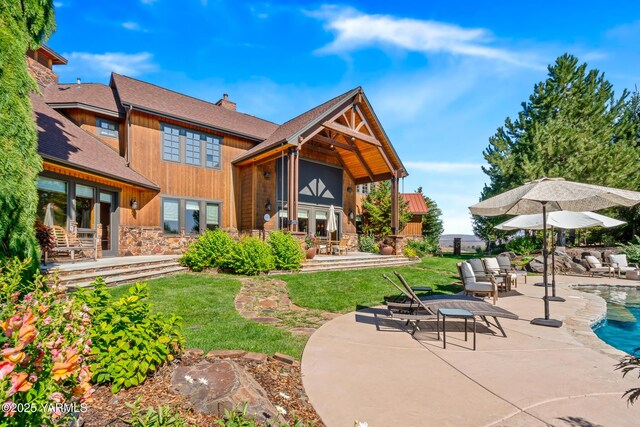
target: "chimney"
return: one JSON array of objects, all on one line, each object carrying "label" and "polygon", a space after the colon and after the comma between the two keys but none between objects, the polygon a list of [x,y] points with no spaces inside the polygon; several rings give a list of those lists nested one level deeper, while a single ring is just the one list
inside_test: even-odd
[{"label": "chimney", "polygon": [[229,100],[228,98],[228,94],[224,93],[226,94],[223,94],[223,98],[219,100],[216,104],[217,105],[232,111],[236,111],[236,103]]},{"label": "chimney", "polygon": [[54,51],[49,48],[45,45],[41,45],[36,51],[30,50],[27,51],[26,59],[28,68],[30,73],[38,83],[40,86],[45,87],[58,82],[58,75],[52,70],[53,65],[63,65],[67,63],[67,60]]},{"label": "chimney", "polygon": [[76,82],[78,87],[82,86],[81,85],[81,78],[79,77],[77,77],[77,82]]}]

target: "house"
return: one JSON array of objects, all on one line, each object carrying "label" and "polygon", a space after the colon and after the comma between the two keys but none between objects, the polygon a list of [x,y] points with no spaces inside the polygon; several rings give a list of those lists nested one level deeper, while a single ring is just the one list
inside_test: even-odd
[{"label": "house", "polygon": [[[38,215],[75,233],[95,234],[100,242],[100,256],[113,256],[179,253],[204,230],[221,228],[232,234],[262,234],[278,229],[286,229],[299,236],[309,234],[325,236],[330,206],[335,208],[338,229],[331,238],[348,237],[356,244],[356,185],[391,179],[394,193],[398,195],[398,180],[408,174],[361,87],[354,88],[280,125],[240,112],[226,94],[215,104],[113,72],[109,84],[76,82],[71,84],[60,84],[52,67],[66,65],[66,60],[46,46],[26,55],[29,68],[40,84],[42,95],[34,94],[32,100],[39,137],[39,150],[45,166],[38,180],[39,203]],[[392,221],[394,234],[398,232],[397,206]]]},{"label": "house", "polygon": [[411,220],[406,223],[400,234],[402,235],[416,237],[422,237],[422,224],[423,216],[427,214],[429,210],[422,194],[418,193],[400,193],[403,200],[407,203],[407,207],[412,216]]}]

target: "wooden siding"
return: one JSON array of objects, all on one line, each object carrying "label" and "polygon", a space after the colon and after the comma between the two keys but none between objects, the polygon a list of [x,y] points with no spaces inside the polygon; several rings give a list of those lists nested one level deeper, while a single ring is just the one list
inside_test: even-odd
[{"label": "wooden siding", "polygon": [[[130,155],[132,168],[160,186],[162,195],[173,196],[186,199],[191,198],[222,201],[221,228],[237,228],[237,213],[233,202],[237,200],[234,188],[234,169],[231,164],[231,160],[255,144],[237,137],[226,135],[173,120],[161,118],[134,110],[131,115],[130,142],[131,151]],[[221,169],[213,169],[162,160],[162,136],[161,123],[169,124],[222,137],[221,150]],[[131,215],[121,218],[122,225],[160,226],[160,199],[156,198],[141,206],[135,218]]]},{"label": "wooden siding", "polygon": [[241,200],[240,209],[240,229],[243,231],[249,231],[253,229],[253,183],[253,172],[254,166],[252,165],[241,167],[239,175],[240,175]]},{"label": "wooden siding", "polygon": [[118,120],[112,117],[102,116],[98,114],[88,111],[74,108],[72,109],[58,110],[63,113],[78,126],[91,135],[102,141],[108,146],[121,155],[124,155],[124,146],[125,138],[124,133],[126,129],[123,122],[119,122],[118,133],[118,138],[111,138],[97,134],[97,118],[99,117],[109,121],[118,122]]},{"label": "wooden siding", "polygon": [[422,236],[422,215],[414,215],[410,222],[406,223],[400,234],[403,235]]}]

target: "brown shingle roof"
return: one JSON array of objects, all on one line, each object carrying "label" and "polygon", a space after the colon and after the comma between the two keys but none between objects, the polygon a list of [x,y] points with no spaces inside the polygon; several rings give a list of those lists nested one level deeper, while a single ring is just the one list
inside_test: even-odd
[{"label": "brown shingle roof", "polygon": [[158,186],[130,168],[126,166],[124,159],[104,143],[88,134],[68,119],[47,105],[40,95],[34,94],[31,98],[38,133],[39,153],[44,159],[69,165],[82,170],[119,181],[151,189],[158,190]]},{"label": "brown shingle roof", "polygon": [[356,95],[362,88],[357,87],[334,98],[286,122],[277,128],[266,140],[234,159],[234,163],[247,159],[258,153],[265,151],[277,146],[283,142],[287,142],[297,144],[297,141],[292,141],[292,137],[311,124],[333,108],[348,99]]},{"label": "brown shingle roof", "polygon": [[261,141],[269,137],[278,128],[277,124],[242,113],[229,110],[211,103],[185,95],[148,83],[114,73],[112,73],[112,86],[116,91],[121,103],[176,118],[193,122],[224,131],[244,136]]},{"label": "brown shingle roof", "polygon": [[120,109],[116,101],[112,88],[106,85],[95,83],[82,83],[81,85],[73,84],[60,84],[47,87],[43,89],[43,94],[45,102],[54,108],[65,106],[75,106],[72,104],[80,104],[105,110],[114,114],[120,114]]},{"label": "brown shingle roof", "polygon": [[418,193],[402,193],[403,199],[409,204],[408,208],[411,213],[415,215],[423,215],[428,213],[428,208],[422,195]]}]

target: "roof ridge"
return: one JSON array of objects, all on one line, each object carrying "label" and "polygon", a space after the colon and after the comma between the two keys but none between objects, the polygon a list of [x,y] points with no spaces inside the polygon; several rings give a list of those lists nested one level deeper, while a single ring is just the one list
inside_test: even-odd
[{"label": "roof ridge", "polygon": [[325,105],[330,103],[340,98],[344,97],[352,92],[363,89],[360,87],[362,86],[357,86],[357,87],[349,90],[326,101],[316,106],[304,111],[296,116],[280,125],[278,126],[283,126],[305,114],[317,109],[319,109]]},{"label": "roof ridge", "polygon": [[[101,85],[107,87],[109,87],[109,85],[103,83],[95,82],[81,82],[80,87],[84,85]],[[71,86],[75,85],[76,86],[78,85],[77,82],[71,82],[69,83],[57,83],[57,86],[71,85]]]},{"label": "roof ridge", "polygon": [[159,89],[164,90],[188,98],[211,105],[211,106],[221,108],[228,112],[233,113],[239,114],[250,117],[260,120],[264,122],[273,124],[277,126],[281,126],[279,124],[250,114],[238,111],[229,110],[214,103],[189,95],[161,86],[157,84],[148,82],[128,76],[112,72],[112,77],[115,76],[126,78],[132,80],[155,87]]}]

